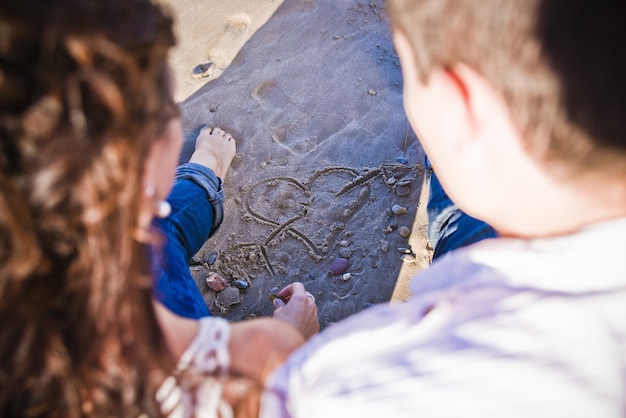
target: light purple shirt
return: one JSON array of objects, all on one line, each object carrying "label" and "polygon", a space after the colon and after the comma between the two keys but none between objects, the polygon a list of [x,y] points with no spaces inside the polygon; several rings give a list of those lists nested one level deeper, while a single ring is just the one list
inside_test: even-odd
[{"label": "light purple shirt", "polygon": [[488,240],[443,257],[412,280],[412,298],[408,302],[374,307],[328,328],[292,355],[288,361],[269,378],[267,390],[262,399],[261,418],[311,417],[461,417],[606,418],[626,416],[626,218],[596,225],[571,236],[536,240],[498,239]]}]

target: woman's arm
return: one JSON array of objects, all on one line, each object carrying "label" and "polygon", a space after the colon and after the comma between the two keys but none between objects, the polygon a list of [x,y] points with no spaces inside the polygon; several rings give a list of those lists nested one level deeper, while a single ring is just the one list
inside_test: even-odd
[{"label": "woman's arm", "polygon": [[[260,318],[231,324],[231,335],[229,343],[229,351],[231,359],[230,370],[232,374],[249,378],[261,384],[265,381],[266,377],[288,357],[291,353],[305,342],[304,335],[293,326],[282,320],[273,318]],[[166,343],[175,358],[179,359],[197,335],[199,328],[198,321],[177,316],[155,300],[154,304],[156,314],[164,335]]]}]

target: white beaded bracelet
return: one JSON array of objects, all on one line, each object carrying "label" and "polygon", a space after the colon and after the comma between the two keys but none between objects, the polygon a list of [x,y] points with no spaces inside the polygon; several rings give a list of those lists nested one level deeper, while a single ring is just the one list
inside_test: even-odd
[{"label": "white beaded bracelet", "polygon": [[158,390],[156,397],[160,405],[162,413],[167,416],[173,418],[229,418],[233,416],[232,407],[221,398],[224,380],[228,372],[230,361],[228,346],[230,335],[230,324],[223,318],[206,317],[199,320],[200,325],[198,334],[181,357],[174,376],[169,377]]}]

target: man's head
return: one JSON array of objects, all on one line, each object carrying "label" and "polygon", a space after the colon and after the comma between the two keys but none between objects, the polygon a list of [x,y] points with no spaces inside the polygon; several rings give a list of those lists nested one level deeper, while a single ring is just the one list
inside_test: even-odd
[{"label": "man's head", "polygon": [[[458,190],[461,180],[472,181],[472,171],[489,167],[492,175],[507,179],[509,168],[506,155],[525,154],[537,170],[547,173],[558,182],[571,177],[586,178],[583,174],[626,179],[626,78],[626,50],[617,41],[626,38],[626,4],[618,1],[560,0],[387,0],[405,80],[405,106],[409,117],[434,165],[453,199],[458,196],[462,207],[475,215],[489,218],[489,214],[480,213],[474,201],[463,207],[464,194]],[[496,198],[483,190],[470,190],[481,185],[475,183],[464,186],[484,204]],[[473,135],[490,141],[477,141],[482,146],[472,148],[472,143],[455,142],[454,136],[472,139]],[[513,138],[518,144],[504,144],[506,138]],[[450,165],[459,172],[449,175]],[[502,157],[501,163],[492,159]]]},{"label": "man's head", "polygon": [[[562,0],[484,0],[389,0],[395,28],[405,34],[413,49],[419,75],[425,82],[433,69],[450,67],[462,62],[478,72],[503,96],[530,152],[539,157],[575,164],[577,169],[585,170],[616,163],[616,170],[626,170],[623,158],[626,152],[626,50],[618,41],[626,38],[626,3],[620,1]],[[611,161],[620,151],[623,155],[620,161]]]}]

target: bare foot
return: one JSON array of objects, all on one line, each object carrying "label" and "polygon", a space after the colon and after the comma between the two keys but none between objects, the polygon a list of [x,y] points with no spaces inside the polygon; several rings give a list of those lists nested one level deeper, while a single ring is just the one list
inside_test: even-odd
[{"label": "bare foot", "polygon": [[196,148],[189,161],[190,162],[200,164],[212,169],[218,177],[223,179],[227,172],[236,153],[236,146],[235,139],[228,133],[217,127],[212,129],[205,127],[201,129],[196,142]]}]

